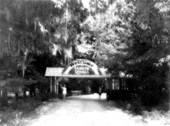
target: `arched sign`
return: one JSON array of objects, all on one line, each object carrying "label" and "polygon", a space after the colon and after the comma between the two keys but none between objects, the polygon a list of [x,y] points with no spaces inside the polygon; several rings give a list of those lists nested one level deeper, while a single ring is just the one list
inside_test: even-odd
[{"label": "arched sign", "polygon": [[65,75],[102,75],[102,72],[101,74],[100,70],[97,65],[93,62],[89,60],[85,59],[78,59],[72,62],[64,69],[62,74]]}]

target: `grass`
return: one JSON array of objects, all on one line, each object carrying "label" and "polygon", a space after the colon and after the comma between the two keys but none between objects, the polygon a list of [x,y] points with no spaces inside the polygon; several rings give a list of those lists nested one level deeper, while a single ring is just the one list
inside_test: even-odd
[{"label": "grass", "polygon": [[6,124],[8,126],[17,126],[17,124],[19,124],[20,119],[25,116],[26,116],[32,112],[39,106],[40,106],[42,102],[41,101],[40,99],[34,98],[21,98],[17,100],[13,99],[10,99],[10,103],[9,104],[5,106],[1,106],[0,111],[0,125],[4,125]]}]

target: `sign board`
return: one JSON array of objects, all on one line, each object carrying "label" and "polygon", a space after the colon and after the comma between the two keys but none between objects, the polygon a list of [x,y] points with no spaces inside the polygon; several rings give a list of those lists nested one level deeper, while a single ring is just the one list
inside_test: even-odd
[{"label": "sign board", "polygon": [[83,59],[80,59],[76,60],[70,63],[63,71],[63,75],[102,75],[102,72],[101,74],[100,70],[96,64],[89,60]]},{"label": "sign board", "polygon": [[47,67],[46,69],[45,76],[50,77],[60,77],[77,78],[106,78],[111,77],[111,75],[107,73],[107,69],[101,68],[100,68],[93,62],[89,60],[85,59],[78,59],[70,63],[67,67],[63,68],[59,67]]},{"label": "sign board", "polygon": [[78,75],[85,75],[89,74],[89,72],[90,68],[86,66],[76,66],[74,69],[74,73]]}]

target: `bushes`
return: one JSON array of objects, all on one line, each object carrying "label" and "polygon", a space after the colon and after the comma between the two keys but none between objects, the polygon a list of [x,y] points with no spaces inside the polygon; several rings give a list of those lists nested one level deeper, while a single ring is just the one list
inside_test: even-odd
[{"label": "bushes", "polygon": [[[47,81],[43,80],[43,82],[39,81],[40,82],[34,83],[34,84],[38,90],[37,95],[34,97],[24,97],[22,96],[17,98],[17,99],[13,97],[11,98],[6,95],[5,96],[7,97],[3,98],[0,98],[0,124],[8,124],[9,126],[13,126],[17,124],[20,119],[18,118],[22,118],[24,115],[28,114],[38,107],[42,102],[42,101],[47,100],[51,97],[49,91],[49,84]],[[5,86],[6,89],[11,92],[16,93],[21,90],[18,89],[25,87],[23,86],[25,85],[31,85],[32,83],[24,79],[10,79],[10,80]],[[6,101],[1,101],[4,100]]]},{"label": "bushes", "polygon": [[39,81],[35,84],[39,92],[39,96],[40,96],[42,101],[46,101],[47,100],[51,97],[50,90],[50,86],[48,82],[44,81],[45,82]]},{"label": "bushes", "polygon": [[20,118],[21,118],[25,115],[28,114],[37,108],[41,103],[42,102],[38,99],[26,98],[22,98],[24,99],[18,99],[16,102],[16,100],[9,105],[11,106],[5,107],[1,110],[0,111],[0,123],[4,124],[8,124],[10,126],[10,125],[12,126],[17,125],[15,124],[20,122],[18,122]]},{"label": "bushes", "polygon": [[149,106],[151,106],[158,105],[160,101],[160,96],[158,92],[153,91],[149,90],[151,91],[147,91],[143,94],[145,95],[142,95],[141,100],[142,101],[144,105]]},{"label": "bushes", "polygon": [[20,99],[11,104],[11,108],[15,110],[26,112],[28,112],[34,110],[39,104],[40,106],[41,101],[39,99],[27,98],[22,98],[24,99]]}]

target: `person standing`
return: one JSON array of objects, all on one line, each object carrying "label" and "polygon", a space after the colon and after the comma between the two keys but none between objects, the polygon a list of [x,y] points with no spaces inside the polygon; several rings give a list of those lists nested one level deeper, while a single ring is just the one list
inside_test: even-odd
[{"label": "person standing", "polygon": [[67,89],[65,85],[62,87],[62,91],[63,99],[65,99],[67,94]]},{"label": "person standing", "polygon": [[99,96],[99,98],[101,98],[102,92],[102,88],[99,86],[98,92]]}]

